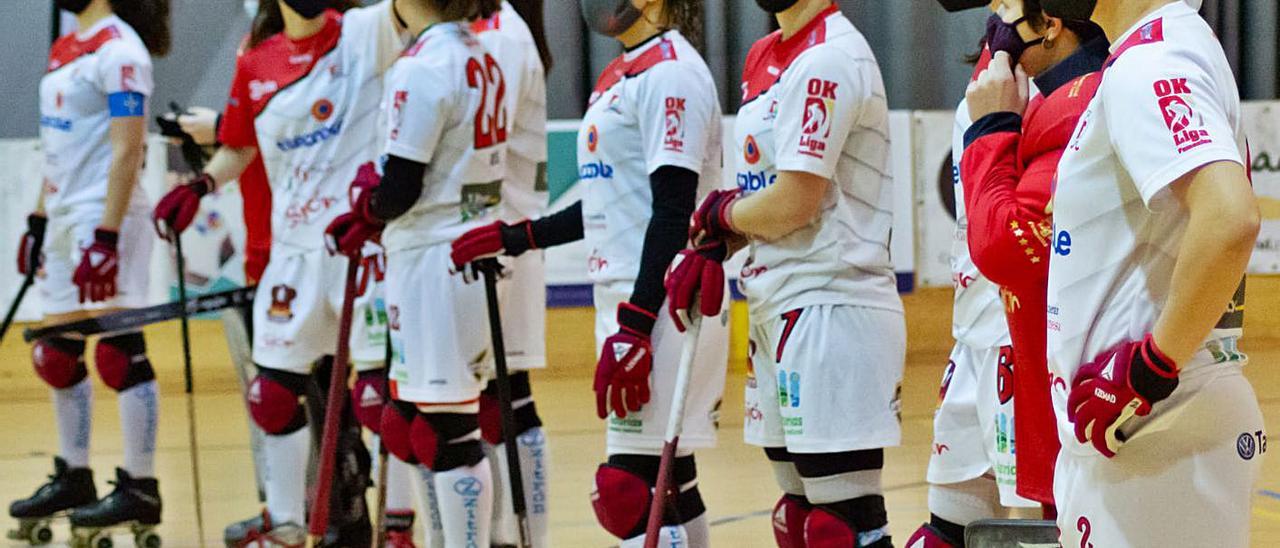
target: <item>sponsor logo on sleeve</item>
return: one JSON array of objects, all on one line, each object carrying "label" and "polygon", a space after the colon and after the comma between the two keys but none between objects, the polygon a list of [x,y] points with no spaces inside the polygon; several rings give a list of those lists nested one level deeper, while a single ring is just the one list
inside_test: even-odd
[{"label": "sponsor logo on sleeve", "polygon": [[257,102],[279,90],[279,85],[276,81],[270,80],[265,81],[259,80],[253,80],[249,82],[250,98],[252,101]]},{"label": "sponsor logo on sleeve", "polygon": [[1185,77],[1156,81],[1153,86],[1157,98],[1159,107],[1167,127],[1171,131],[1174,143],[1179,153],[1184,153],[1203,145],[1211,143],[1212,139],[1208,131],[1203,126],[1203,121],[1199,119],[1192,107],[1192,92]]},{"label": "sponsor logo on sleeve", "polygon": [[808,96],[805,102],[803,119],[798,153],[821,159],[825,157],[827,143],[831,130],[831,115],[834,111],[836,99],[837,83],[815,78],[809,80],[807,87]]},{"label": "sponsor logo on sleeve", "polygon": [[390,139],[394,141],[398,138],[403,118],[403,111],[404,107],[407,102],[408,94],[408,90],[397,90],[393,96],[393,103],[389,119],[389,125],[391,126]]},{"label": "sponsor logo on sleeve", "polygon": [[120,66],[121,76],[121,91],[137,91],[136,72],[136,68],[130,64]]},{"label": "sponsor logo on sleeve", "polygon": [[684,139],[685,135],[684,122],[686,107],[686,99],[681,97],[667,97],[665,101],[665,133],[663,143],[664,150],[681,153],[684,149]]}]

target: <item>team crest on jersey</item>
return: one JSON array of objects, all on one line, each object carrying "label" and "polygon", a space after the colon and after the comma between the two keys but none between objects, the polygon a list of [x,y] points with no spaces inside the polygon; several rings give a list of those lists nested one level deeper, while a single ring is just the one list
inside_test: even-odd
[{"label": "team crest on jersey", "polygon": [[1153,86],[1160,110],[1169,129],[1179,153],[1183,153],[1212,142],[1210,135],[1196,115],[1191,105],[1192,92],[1185,77],[1156,81]]},{"label": "team crest on jersey", "polygon": [[292,302],[297,298],[297,290],[289,286],[281,284],[272,288],[270,294],[272,302],[268,310],[268,319],[273,322],[278,323],[286,323],[292,320],[294,316],[292,308]]},{"label": "team crest on jersey", "polygon": [[310,110],[312,115],[318,122],[326,122],[333,114],[335,109],[333,103],[327,99],[320,99],[315,102]]},{"label": "team crest on jersey", "polygon": [[675,152],[683,152],[685,131],[684,130],[684,119],[686,108],[686,99],[678,97],[667,97],[665,101],[665,134],[663,144],[664,150]]},{"label": "team crest on jersey", "polygon": [[398,137],[403,117],[403,108],[407,102],[408,90],[397,90],[394,94],[393,99],[393,103],[389,119],[389,124],[392,129],[390,133],[390,139],[395,141]]},{"label": "team crest on jersey", "polygon": [[588,151],[592,153],[596,152],[599,142],[599,133],[597,128],[594,124],[589,126],[586,138],[586,143]]},{"label": "team crest on jersey", "polygon": [[837,83],[815,78],[806,83],[808,96],[805,102],[804,113],[799,144],[799,153],[821,159],[825,157],[826,146],[831,130],[831,115],[835,107]]},{"label": "team crest on jersey", "polygon": [[137,87],[136,76],[136,68],[132,65],[127,64],[120,67],[121,75],[121,91],[135,91]]},{"label": "team crest on jersey", "polygon": [[756,141],[752,135],[748,135],[743,146],[744,158],[747,163],[751,165],[758,163],[761,158],[761,153]]}]

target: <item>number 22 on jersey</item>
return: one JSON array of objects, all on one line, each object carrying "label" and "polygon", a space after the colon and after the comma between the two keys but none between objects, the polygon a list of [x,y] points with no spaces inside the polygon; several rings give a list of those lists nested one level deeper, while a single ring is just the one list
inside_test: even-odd
[{"label": "number 22 on jersey", "polygon": [[505,81],[501,70],[494,58],[490,54],[485,54],[483,62],[475,58],[468,59],[466,70],[468,86],[481,91],[481,103],[475,114],[475,127],[474,146],[477,151],[507,142],[507,115],[505,107]]}]

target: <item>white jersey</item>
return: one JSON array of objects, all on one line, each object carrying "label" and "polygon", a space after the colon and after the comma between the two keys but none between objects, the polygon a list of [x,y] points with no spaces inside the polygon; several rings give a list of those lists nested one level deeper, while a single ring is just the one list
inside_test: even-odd
[{"label": "white jersey", "polygon": [[382,94],[382,77],[403,47],[390,12],[390,2],[350,10],[342,15],[327,11],[325,26],[313,36],[292,41],[281,32],[240,56],[221,135],[224,144],[237,147],[258,146],[272,191],[272,232],[275,243],[273,254],[290,254],[318,249],[324,245],[323,231],[335,217],[350,210],[348,190],[360,164],[376,160],[382,135],[379,104]]},{"label": "white jersey", "polygon": [[668,30],[627,51],[605,68],[596,85],[578,135],[577,154],[583,197],[584,235],[589,248],[588,271],[593,282],[635,281],[639,271],[645,235],[654,208],[649,176],[664,165],[687,169],[700,175],[699,196],[720,185],[722,155],[721,115],[711,72],[699,54],[678,31]]},{"label": "white jersey", "polygon": [[[45,159],[43,189],[45,209],[52,217],[85,212],[90,216],[100,215],[105,207],[112,153],[109,135],[111,120],[116,117],[144,117],[147,112],[147,101],[153,91],[152,60],[142,40],[130,26],[115,15],[109,15],[86,30],[60,37],[51,48],[46,74],[40,82],[41,144]],[[145,204],[145,195],[136,188],[132,198],[135,206]]]},{"label": "white jersey", "polygon": [[800,171],[832,180],[818,218],[808,226],[775,241],[754,240],[740,278],[754,318],[769,318],[797,308],[816,305],[853,305],[902,311],[890,258],[889,243],[892,224],[892,179],[889,172],[888,106],[878,64],[864,37],[833,5],[793,37],[783,40],[777,31],[754,44],[744,69],[743,100],[734,135],[743,152],[736,157],[738,186],[746,195],[762,190],[775,182],[778,171]]},{"label": "white jersey", "polygon": [[952,245],[951,260],[954,290],[952,333],[956,341],[974,349],[987,349],[1010,345],[1011,338],[998,285],[983,276],[972,260],[967,240],[967,214],[959,165],[964,152],[964,135],[972,123],[966,100],[958,105],[953,133],[953,183],[957,226]]},{"label": "white jersey", "polygon": [[472,24],[473,32],[502,68],[506,84],[505,104],[510,127],[508,135],[507,173],[502,186],[501,219],[510,222],[541,216],[547,207],[548,191],[546,174],[547,148],[546,122],[547,116],[545,71],[533,36],[527,24],[509,3],[504,1],[500,10],[488,19],[479,20]]},{"label": "white jersey", "polygon": [[[1097,94],[1085,112],[1061,162],[1054,197],[1054,237],[1048,284],[1048,364],[1055,381],[1054,400],[1064,439],[1073,439],[1066,417],[1066,389],[1080,367],[1120,341],[1138,339],[1152,329],[1169,296],[1171,279],[1187,220],[1186,212],[1176,204],[1168,187],[1183,176],[1208,163],[1224,161],[1244,164],[1246,145],[1240,118],[1240,101],[1233,73],[1210,27],[1189,7],[1178,1],[1154,11],[1117,40]],[[1183,369],[1194,368],[1233,357],[1235,340],[1241,333],[1244,294],[1240,292],[1206,345]]]},{"label": "white jersey", "polygon": [[384,106],[389,116],[385,154],[428,165],[420,198],[406,214],[387,224],[382,243],[389,252],[450,242],[469,230],[494,220],[494,208],[501,203],[501,187],[506,171],[505,161],[509,120],[503,99],[507,89],[503,72],[495,58],[485,50],[465,23],[451,22],[428,26],[388,73]]}]

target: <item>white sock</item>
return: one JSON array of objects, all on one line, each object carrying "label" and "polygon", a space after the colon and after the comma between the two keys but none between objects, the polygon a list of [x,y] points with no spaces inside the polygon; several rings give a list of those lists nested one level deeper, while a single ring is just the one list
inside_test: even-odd
[{"label": "white sock", "polygon": [[418,487],[418,496],[423,516],[422,522],[425,535],[425,548],[444,548],[443,524],[439,510],[439,501],[437,497],[434,482],[434,473],[424,466],[416,466],[421,482],[414,482]]},{"label": "white sock", "polygon": [[[532,547],[537,548],[549,548],[549,467],[550,457],[544,430],[540,427],[535,427],[518,436],[517,443],[523,479],[527,513]],[[518,523],[510,502],[510,486],[508,480],[507,457],[505,443],[493,447],[485,446],[493,464],[495,489],[493,543],[501,545],[506,544],[519,545]]]},{"label": "white sock", "polygon": [[434,474],[434,483],[446,545],[450,547],[478,546],[485,547],[490,545],[489,533],[493,498],[491,471],[487,458],[480,463]]},{"label": "white sock", "polygon": [[89,467],[89,457],[92,420],[93,394],[92,384],[86,376],[84,380],[68,388],[51,390],[59,436],[59,455],[73,468]]},{"label": "white sock", "polygon": [[974,479],[950,484],[930,485],[928,493],[928,506],[931,513],[945,520],[965,527],[974,521],[999,517],[1003,515],[999,500],[999,492],[995,478],[985,475]]},{"label": "white sock", "polygon": [[124,443],[123,469],[135,478],[154,478],[154,467],[156,440],[158,428],[158,383],[154,380],[141,383],[119,393],[117,398]]},{"label": "white sock", "polygon": [[706,513],[705,511],[703,514],[682,524],[686,532],[687,544],[688,548],[706,548],[710,546],[710,531]]},{"label": "white sock", "polygon": [[405,463],[392,455],[387,458],[387,467],[386,508],[387,512],[414,512],[414,498],[413,483],[416,477],[413,466]]},{"label": "white sock", "polygon": [[[691,544],[687,531],[683,525],[677,526],[663,526],[660,530],[659,535],[659,539],[656,545],[659,548],[688,548],[695,545]],[[646,534],[641,535],[621,541],[619,548],[642,548],[645,544]]]},{"label": "white sock", "polygon": [[298,525],[306,525],[305,503],[307,463],[310,453],[310,426],[308,425],[291,434],[266,436],[263,449],[265,454],[266,470],[264,474],[266,481],[266,505],[273,522],[280,524],[291,522]]}]

